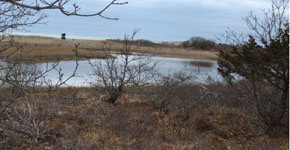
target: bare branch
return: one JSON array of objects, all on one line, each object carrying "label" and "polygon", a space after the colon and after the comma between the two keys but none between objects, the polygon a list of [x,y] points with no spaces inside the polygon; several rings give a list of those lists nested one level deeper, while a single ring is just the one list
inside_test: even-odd
[{"label": "bare branch", "polygon": [[5,0],[3,1],[14,5],[33,10],[37,11],[53,9],[51,10],[58,10],[62,13],[67,16],[81,16],[86,17],[95,16],[99,16],[106,19],[117,20],[119,19],[117,18],[106,17],[102,15],[110,6],[115,5],[124,5],[129,3],[127,2],[116,2],[119,0],[113,0],[108,4],[101,10],[95,13],[87,14],[79,13],[81,9],[80,6],[75,3],[71,6],[73,6],[73,10],[71,11],[66,10],[65,6],[66,6],[69,1],[70,0],[56,0],[51,2],[46,0],[36,0],[34,3],[30,4],[29,4],[22,2],[24,1],[20,2],[16,0]]},{"label": "bare branch", "polygon": [[95,86],[102,86],[106,93],[109,102],[114,103],[125,93],[130,89],[134,87],[148,84],[153,78],[155,74],[155,68],[157,64],[153,63],[149,56],[132,55],[132,41],[138,31],[134,30],[131,36],[125,35],[123,42],[123,48],[120,50],[116,50],[113,54],[110,48],[108,51],[110,55],[115,55],[116,57],[115,59],[111,58],[107,58],[106,60],[93,63],[92,61],[89,61],[92,69],[92,73],[91,74],[95,79],[92,84]]}]

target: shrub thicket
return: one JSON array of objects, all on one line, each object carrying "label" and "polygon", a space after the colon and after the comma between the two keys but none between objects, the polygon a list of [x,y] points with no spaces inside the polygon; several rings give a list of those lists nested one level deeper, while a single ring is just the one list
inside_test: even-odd
[{"label": "shrub thicket", "polygon": [[186,48],[194,48],[199,49],[210,50],[216,48],[217,45],[215,41],[212,40],[208,40],[202,37],[196,36],[198,37],[192,37],[188,40],[184,42],[183,43],[183,47]]}]

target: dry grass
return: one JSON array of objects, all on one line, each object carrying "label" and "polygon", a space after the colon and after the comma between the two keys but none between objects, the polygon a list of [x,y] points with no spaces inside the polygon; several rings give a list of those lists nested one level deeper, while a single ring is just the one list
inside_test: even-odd
[{"label": "dry grass", "polygon": [[[173,45],[171,48],[159,47],[152,47],[138,46],[133,46],[133,50],[138,53],[149,54],[157,56],[170,57],[189,58],[201,59],[216,60],[217,58],[217,52],[208,51],[200,50],[193,50],[175,47]],[[122,49],[123,45],[122,44],[110,41],[107,41],[107,43],[111,44],[112,48],[118,50],[118,49]]]},{"label": "dry grass", "polygon": [[[36,96],[26,95],[24,102],[32,104],[39,120],[45,121],[44,129],[46,133],[39,138],[35,149],[106,149],[135,150],[139,149],[158,150],[168,149],[173,150],[212,149],[220,150],[227,149],[284,149],[288,149],[289,141],[288,137],[270,137],[264,133],[261,122],[257,121],[255,118],[236,107],[201,103],[195,105],[189,118],[185,119],[177,113],[164,113],[154,107],[149,103],[148,98],[144,98],[132,95],[123,96],[115,105],[103,101],[92,93],[89,88],[65,88],[56,93],[52,93],[49,98],[43,94]],[[0,149],[26,149],[31,148],[31,136],[19,134],[7,135],[1,134],[0,140],[1,144]],[[74,103],[62,103],[64,98],[77,98]],[[1,129],[6,129],[7,122],[5,118],[1,118]],[[22,109],[20,104],[24,101],[20,101],[13,105],[13,109]],[[8,111],[11,116],[16,115],[12,111]]]},{"label": "dry grass", "polygon": [[[75,50],[74,44],[81,43],[78,49],[78,58],[80,59],[97,58],[104,58],[109,57],[104,52],[87,50],[89,49],[86,48],[94,47],[91,45],[95,45],[97,47],[101,47],[102,43],[102,41],[94,42],[94,44],[91,42],[84,40],[62,40],[54,38],[41,37],[33,36],[15,36],[14,39],[16,44],[14,45],[18,46],[22,46],[21,47],[14,56],[18,56],[17,55],[20,51],[22,54],[22,58],[26,61],[35,61],[39,62],[44,61],[52,61],[67,60],[71,60],[75,59],[75,53],[72,51]],[[14,46],[7,51],[1,53],[1,56],[5,56],[10,53],[16,49]]]},{"label": "dry grass", "polygon": [[[74,53],[72,52],[75,43],[80,43],[79,48],[79,59],[96,58],[103,58],[108,57],[104,52],[104,47],[103,43],[106,41],[98,40],[91,40],[71,39],[61,40],[61,39],[45,37],[33,36],[15,36],[14,38],[16,43],[20,44],[24,44],[23,51],[23,56],[24,60],[48,61],[69,60],[74,59]],[[172,47],[172,48],[157,47],[153,47],[135,46],[134,51],[138,53],[150,54],[159,56],[170,57],[192,58],[203,59],[207,59],[214,60],[217,59],[216,52],[205,51],[199,50],[188,50],[181,48]],[[116,42],[108,41],[106,42],[110,43],[113,50],[117,50],[122,48],[122,44]],[[11,50],[1,54],[3,56],[8,55],[6,54],[10,52],[14,49]]]}]

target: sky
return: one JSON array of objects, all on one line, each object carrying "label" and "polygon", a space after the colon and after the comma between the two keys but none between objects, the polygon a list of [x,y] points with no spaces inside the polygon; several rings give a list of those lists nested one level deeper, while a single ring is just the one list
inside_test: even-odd
[{"label": "sky", "polygon": [[[229,28],[237,32],[246,34],[250,32],[242,18],[248,15],[250,11],[260,15],[262,9],[269,8],[270,4],[270,0],[128,0],[128,4],[120,6],[118,5],[111,6],[108,10],[104,12],[104,16],[120,18],[117,21],[104,19],[99,17],[84,17],[66,16],[54,10],[44,11],[48,16],[45,20],[46,24],[40,24],[27,28],[28,31],[16,31],[15,34],[34,35],[42,35],[47,36],[60,37],[61,33],[66,33],[67,38],[100,39],[122,39],[125,34],[130,34],[135,29],[140,29],[136,36],[136,39],[145,39],[158,42],[165,41],[184,41],[194,36],[200,36],[208,39],[215,40]],[[85,1],[76,1],[79,6],[81,7],[82,13],[92,13],[96,12],[105,6],[110,0],[87,0]]]}]

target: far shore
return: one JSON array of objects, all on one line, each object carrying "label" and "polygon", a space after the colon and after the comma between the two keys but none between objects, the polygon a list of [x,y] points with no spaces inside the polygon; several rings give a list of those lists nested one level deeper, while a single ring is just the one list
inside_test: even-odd
[{"label": "far shore", "polygon": [[[16,46],[20,47],[18,51],[14,52],[17,47],[13,47],[4,52],[2,52],[0,56],[6,56],[12,54],[11,56],[18,56],[20,52],[24,61],[41,62],[49,61],[48,62],[68,60],[75,60],[75,53],[72,51],[75,49],[75,45],[78,44],[78,59],[82,60],[84,59],[101,58],[99,59],[111,57],[105,53],[106,47],[105,49],[104,42],[110,45],[111,50],[118,50],[122,48],[122,44],[120,43],[109,40],[97,40],[75,39],[67,39],[63,40],[59,38],[46,37],[38,36],[24,36],[16,35],[13,38]],[[167,42],[161,46],[152,46],[134,45],[132,51],[138,53],[149,54],[155,56],[169,57],[182,58],[194,59],[213,60],[217,60],[217,52],[212,51],[187,49],[182,48],[182,46],[177,43],[171,42]]]}]

